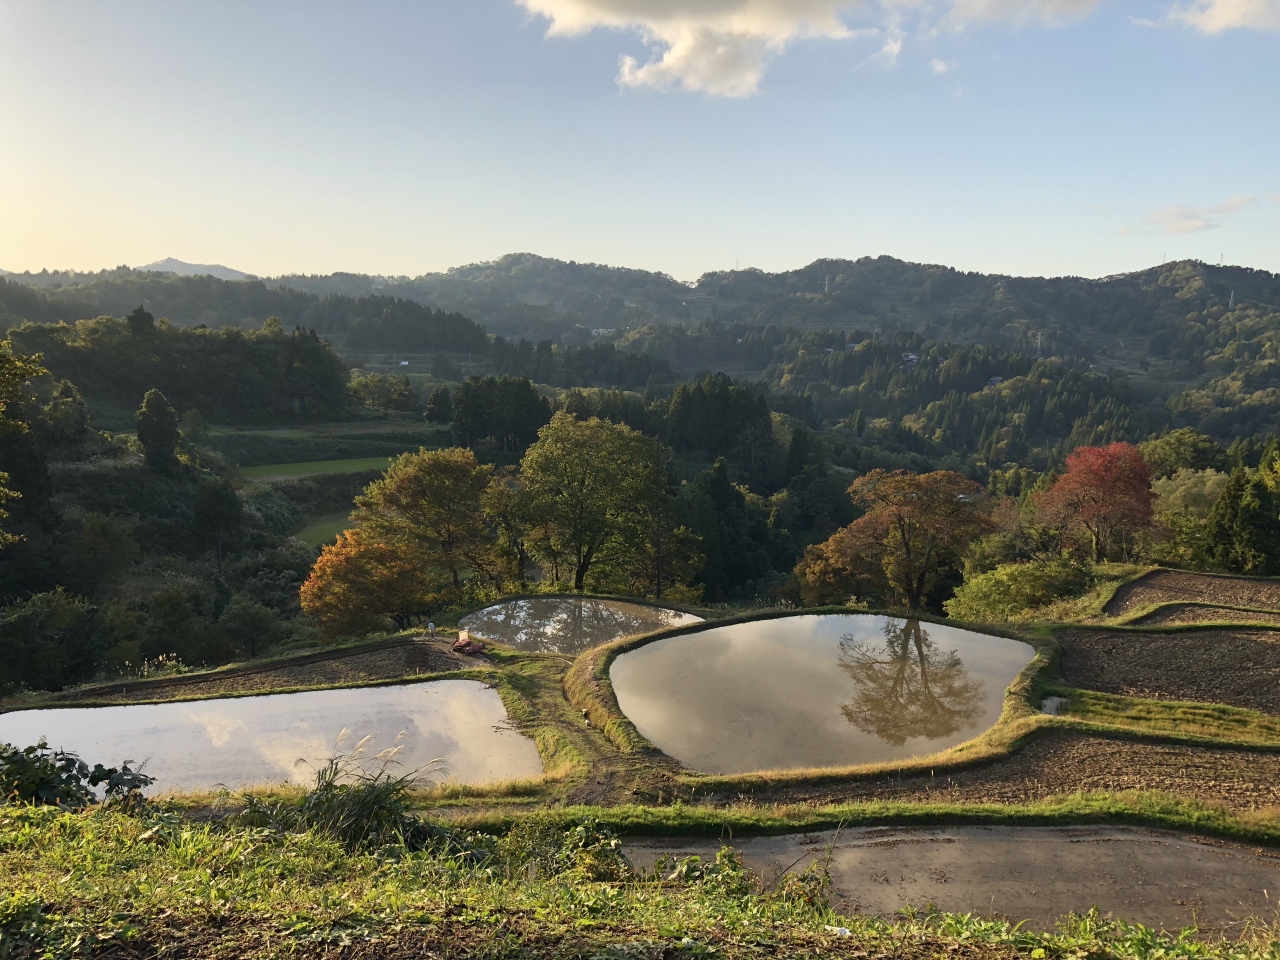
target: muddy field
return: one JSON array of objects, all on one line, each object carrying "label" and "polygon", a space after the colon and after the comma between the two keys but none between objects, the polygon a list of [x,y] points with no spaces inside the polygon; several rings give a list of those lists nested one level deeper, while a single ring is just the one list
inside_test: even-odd
[{"label": "muddy field", "polygon": [[283,688],[332,686],[399,678],[417,673],[437,673],[483,666],[482,661],[454,653],[445,641],[403,640],[354,651],[335,651],[295,658],[277,665],[240,668],[212,673],[87,687],[50,696],[47,702],[57,703],[94,702],[130,702],[145,700],[211,697],[278,690]]},{"label": "muddy field", "polygon": [[1227,608],[1201,605],[1190,603],[1175,603],[1165,605],[1151,613],[1130,621],[1130,624],[1148,626],[1230,622],[1231,623],[1262,624],[1280,626],[1280,613],[1249,611],[1236,608]]},{"label": "muddy field", "polygon": [[1220,804],[1240,812],[1280,805],[1280,755],[1244,750],[1177,745],[1054,731],[1037,738],[1007,758],[985,766],[943,774],[891,776],[881,780],[822,786],[780,788],[751,794],[757,799],[786,802],[851,802],[875,800],[921,802],[1018,804],[1075,792],[1153,790]]},{"label": "muddy field", "polygon": [[1280,579],[1269,580],[1199,574],[1172,570],[1158,570],[1121,587],[1105,606],[1103,611],[1110,616],[1117,616],[1158,603],[1177,602],[1197,602],[1280,610]]},{"label": "muddy field", "polygon": [[[887,917],[906,906],[1008,916],[1040,929],[1051,929],[1056,919],[1071,910],[1081,914],[1095,905],[1106,914],[1173,931],[1196,922],[1204,932],[1239,933],[1251,917],[1268,923],[1276,916],[1271,894],[1280,884],[1280,853],[1159,831],[1118,827],[1040,828],[998,827],[872,828],[740,840],[734,843],[745,863],[768,882],[788,869],[802,870],[815,858],[831,852],[831,876],[838,910]],[[628,841],[627,854],[638,864],[649,869],[658,856],[715,856],[720,843],[676,838]]]},{"label": "muddy field", "polygon": [[1071,686],[1147,699],[1210,702],[1249,708],[1280,717],[1280,634],[1272,631],[1240,629],[1195,631],[1172,633],[1114,633],[1097,630],[1067,630],[1058,635],[1061,646],[1060,669],[1064,682]]}]

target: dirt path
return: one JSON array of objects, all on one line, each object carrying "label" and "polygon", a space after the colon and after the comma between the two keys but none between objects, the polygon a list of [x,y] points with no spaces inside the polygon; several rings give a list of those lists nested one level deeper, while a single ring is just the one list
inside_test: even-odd
[{"label": "dirt path", "polygon": [[1071,686],[1148,699],[1212,702],[1258,710],[1273,715],[1280,715],[1280,632],[1261,630],[1214,630],[1160,633],[1114,632],[1092,629],[1080,629],[1060,632],[1062,679]]},{"label": "dirt path", "polygon": [[[1039,929],[1051,929],[1055,920],[1069,911],[1083,912],[1095,905],[1106,914],[1173,931],[1197,922],[1202,931],[1240,933],[1250,917],[1269,923],[1276,918],[1274,893],[1280,885],[1280,853],[1164,832],[1126,828],[961,827],[929,829],[868,828],[815,834],[743,839],[735,843],[745,862],[768,882],[789,867],[799,870],[830,849],[836,906],[843,912],[886,916],[903,907],[932,905],[948,911],[1004,915]],[[637,864],[649,868],[659,855],[714,856],[720,843],[664,838],[628,841],[627,852]]]},{"label": "dirt path", "polygon": [[1181,601],[1196,601],[1246,607],[1280,609],[1280,579],[1259,579],[1201,574],[1172,570],[1157,570],[1121,587],[1104,607],[1104,612],[1110,616],[1116,616],[1157,603]]},{"label": "dirt path", "polygon": [[[1074,792],[1152,790],[1224,805],[1239,812],[1280,805],[1280,754],[1223,748],[1200,747],[1085,735],[1069,731],[1052,731],[1032,741],[1008,758],[980,767],[943,774],[892,776],[877,780],[815,786],[782,786],[751,791],[749,798],[761,802],[837,803],[882,800],[911,802],[1019,804]],[[736,795],[705,798],[728,803],[740,797]]]},{"label": "dirt path", "polygon": [[1128,622],[1134,625],[1167,625],[1226,622],[1267,624],[1280,626],[1280,613],[1248,611],[1237,608],[1228,608],[1198,605],[1193,603],[1174,603],[1163,606],[1151,613]]}]

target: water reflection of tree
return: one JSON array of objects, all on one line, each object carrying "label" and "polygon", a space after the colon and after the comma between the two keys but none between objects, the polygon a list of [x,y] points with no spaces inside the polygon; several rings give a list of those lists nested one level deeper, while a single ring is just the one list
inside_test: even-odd
[{"label": "water reflection of tree", "polygon": [[870,733],[891,744],[900,745],[912,738],[938,739],[975,724],[982,709],[983,685],[971,679],[956,651],[940,652],[918,620],[889,620],[884,626],[884,645],[870,645],[847,635],[840,640],[840,665],[854,680],[858,689],[853,701],[841,707],[846,719],[864,732]]}]

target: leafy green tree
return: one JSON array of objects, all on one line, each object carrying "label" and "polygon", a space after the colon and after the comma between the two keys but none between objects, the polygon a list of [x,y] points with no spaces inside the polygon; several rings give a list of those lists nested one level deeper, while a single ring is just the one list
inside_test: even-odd
[{"label": "leafy green tree", "polygon": [[176,451],[180,436],[177,413],[160,390],[153,388],[145,394],[142,404],[135,415],[135,421],[138,439],[142,445],[147,462],[154,469],[167,472],[177,465]]},{"label": "leafy green tree", "polygon": [[714,602],[753,597],[765,587],[774,572],[774,558],[778,551],[773,541],[766,511],[749,508],[746,494],[731,482],[727,460],[721,456],[710,468],[699,473],[685,486],[680,503],[680,513],[683,523],[699,538],[703,561],[693,580],[704,588],[704,599]]},{"label": "leafy green tree", "polygon": [[434,389],[429,396],[426,412],[426,419],[431,422],[444,424],[453,421],[453,404],[450,390],[446,387],[441,386]]},{"label": "leafy green tree", "polygon": [[243,514],[243,505],[232,484],[223,478],[201,482],[197,489],[193,506],[193,516],[197,527],[214,541],[218,568],[222,570],[224,539],[239,528]]},{"label": "leafy green tree", "polygon": [[468,579],[489,577],[493,561],[490,537],[480,501],[493,476],[493,466],[479,464],[472,450],[457,447],[402,455],[393,461],[382,478],[371,483],[356,499],[354,517],[364,541],[384,544],[418,567],[422,576],[432,583],[440,603],[461,601]]},{"label": "leafy green tree", "polygon": [[142,305],[138,305],[125,319],[129,333],[134,337],[141,337],[153,333],[155,329],[155,319]]},{"label": "leafy green tree", "polygon": [[470,445],[489,440],[498,442],[504,450],[520,453],[537,439],[539,430],[550,419],[550,406],[527,378],[495,377],[472,377],[455,389],[453,401],[453,425],[458,441]]},{"label": "leafy green tree", "polygon": [[[42,358],[38,355],[26,357],[15,355],[10,341],[0,341],[0,438],[29,431],[29,427],[20,417],[21,406],[28,398],[27,381],[47,372],[41,365]],[[8,486],[10,478],[8,473],[0,471],[0,523],[10,516],[4,508],[6,502],[21,495]],[[0,528],[0,549],[16,539]]]},{"label": "leafy green tree", "polygon": [[529,532],[529,509],[528,498],[518,471],[509,466],[495,471],[491,481],[481,496],[481,508],[495,536],[493,569],[501,591],[505,582],[517,582],[523,587],[527,581],[525,573],[529,558],[527,543]]},{"label": "leafy green tree", "polygon": [[1199,471],[1223,468],[1227,459],[1225,450],[1211,438],[1189,427],[1184,427],[1138,444],[1138,450],[1150,468],[1153,478],[1164,478],[1172,476],[1181,470]]},{"label": "leafy green tree", "polygon": [[561,410],[542,430],[521,461],[521,474],[529,499],[533,534],[530,545],[532,554],[551,568],[557,580],[564,573],[571,573],[574,590],[583,591],[588,574],[598,562],[608,566],[619,562],[627,544],[614,540],[623,530],[635,530],[637,507],[644,497],[649,469],[649,441],[633,429],[594,418],[584,422]]},{"label": "leafy green tree", "polygon": [[278,642],[282,634],[280,621],[270,609],[245,594],[237,594],[227,606],[217,621],[218,627],[225,635],[235,655],[254,658]]},{"label": "leafy green tree", "polygon": [[1207,534],[1210,555],[1217,566],[1228,571],[1258,575],[1280,573],[1280,510],[1276,496],[1269,488],[1261,472],[1240,467],[1233,471],[1208,517]]}]

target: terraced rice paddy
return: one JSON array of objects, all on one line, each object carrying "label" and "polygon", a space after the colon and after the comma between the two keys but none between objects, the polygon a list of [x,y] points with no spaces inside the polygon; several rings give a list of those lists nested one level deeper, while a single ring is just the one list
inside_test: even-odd
[{"label": "terraced rice paddy", "polygon": [[157,790],[214,790],[277,782],[310,783],[316,768],[336,752],[351,752],[364,737],[372,738],[365,752],[369,757],[395,747],[398,770],[422,770],[426,778],[472,784],[538,775],[542,768],[534,743],[506,726],[506,712],[496,692],[470,679],[442,681],[371,688],[321,690],[294,694],[92,708],[88,707],[19,711],[0,715],[0,741],[27,744],[44,737],[52,746],[86,756],[135,763],[156,779]]}]

